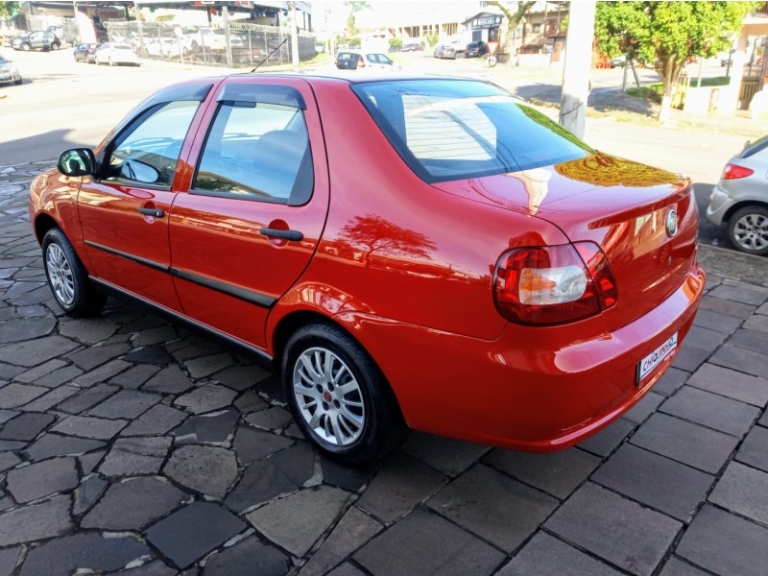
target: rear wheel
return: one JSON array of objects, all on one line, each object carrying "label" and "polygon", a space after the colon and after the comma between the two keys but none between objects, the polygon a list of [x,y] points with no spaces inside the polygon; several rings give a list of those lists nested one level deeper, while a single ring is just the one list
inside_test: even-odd
[{"label": "rear wheel", "polygon": [[51,49],[53,50],[57,50],[60,48],[60,44],[57,42],[55,42],[51,44]]},{"label": "rear wheel", "polygon": [[288,340],[283,357],[282,370],[283,383],[296,421],[305,436],[329,456],[346,464],[362,464],[384,455],[400,441],[406,428],[393,394],[382,373],[362,347],[337,326],[318,323],[301,328]]},{"label": "rear wheel", "polygon": [[77,317],[97,314],[103,307],[107,299],[106,295],[95,290],[89,280],[86,270],[63,232],[57,228],[53,228],[44,235],[42,246],[44,266],[49,285],[56,301],[66,314]]},{"label": "rear wheel", "polygon": [[730,240],[736,248],[746,253],[763,256],[768,255],[768,208],[758,205],[752,205],[741,209],[734,213],[729,220],[728,229],[728,235]]}]

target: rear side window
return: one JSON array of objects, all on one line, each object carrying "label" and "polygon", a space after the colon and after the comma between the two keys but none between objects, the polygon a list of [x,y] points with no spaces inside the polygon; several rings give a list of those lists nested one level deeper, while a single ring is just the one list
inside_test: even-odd
[{"label": "rear side window", "polygon": [[313,187],[313,170],[307,130],[302,110],[293,106],[250,102],[225,101],[221,104],[206,140],[193,186],[193,193],[299,205],[310,199]]},{"label": "rear side window", "polygon": [[402,158],[419,177],[429,183],[515,172],[581,158],[593,153],[592,149],[547,116],[525,105],[498,87],[481,82],[468,80],[410,80],[353,84],[353,89]]}]

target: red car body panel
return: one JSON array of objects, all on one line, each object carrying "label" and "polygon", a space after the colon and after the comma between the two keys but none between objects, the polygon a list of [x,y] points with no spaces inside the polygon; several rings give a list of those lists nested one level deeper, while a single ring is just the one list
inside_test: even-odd
[{"label": "red car body panel", "polygon": [[[674,358],[674,353],[638,382],[638,363],[676,333],[679,346],[692,324],[706,279],[696,260],[697,215],[689,181],[673,174],[597,153],[583,159],[516,173],[428,184],[412,172],[352,90],[349,79],[259,75],[217,79],[195,117],[184,144],[171,190],[160,192],[102,185],[84,177],[78,218],[74,181],[52,171],[35,181],[30,198],[31,218],[50,217],[64,229],[90,274],[272,356],[280,356],[282,328],[308,312],[342,325],[368,351],[391,385],[408,425],[420,430],[515,449],[547,452],[572,445],[618,418],[648,392]],[[315,178],[312,198],[301,207],[201,195],[189,192],[219,91],[228,83],[288,85],[303,96]],[[500,256],[513,248],[562,245],[578,241],[595,242],[606,256],[618,286],[618,304],[594,316],[559,326],[525,326],[511,323],[500,314],[494,302],[494,283]],[[99,243],[173,268],[172,275],[134,261],[119,262],[84,242]],[[259,306],[245,299],[207,289],[213,282],[260,294],[272,304]],[[258,232],[264,226],[303,233],[301,241],[269,239]],[[168,213],[168,219],[140,216],[138,206],[155,206]],[[678,234],[664,232],[671,206],[679,213]]]}]

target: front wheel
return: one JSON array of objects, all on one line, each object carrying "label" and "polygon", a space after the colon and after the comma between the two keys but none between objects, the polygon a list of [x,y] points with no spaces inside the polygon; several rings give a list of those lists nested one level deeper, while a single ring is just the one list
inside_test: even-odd
[{"label": "front wheel", "polygon": [[55,42],[51,44],[51,49],[53,50],[57,50],[60,48],[60,44],[56,42]]},{"label": "front wheel", "polygon": [[30,51],[31,49],[31,45],[28,43],[23,43],[22,46],[21,45],[23,51]]},{"label": "front wheel", "polygon": [[14,81],[15,86],[16,85],[21,85],[22,83],[22,79],[21,77]]},{"label": "front wheel", "polygon": [[293,334],[286,346],[282,364],[282,380],[296,421],[305,436],[329,456],[346,464],[363,464],[384,455],[396,445],[403,436],[405,425],[393,393],[380,370],[361,346],[337,326],[317,323],[303,327]]},{"label": "front wheel", "polygon": [[42,246],[44,266],[48,282],[56,302],[64,311],[68,315],[77,317],[97,314],[103,307],[107,299],[106,295],[95,290],[89,280],[85,269],[64,233],[59,228],[53,228],[44,235]]},{"label": "front wheel", "polygon": [[758,205],[752,205],[739,210],[731,216],[728,226],[728,235],[730,240],[736,248],[746,253],[762,256],[768,255],[768,208]]}]

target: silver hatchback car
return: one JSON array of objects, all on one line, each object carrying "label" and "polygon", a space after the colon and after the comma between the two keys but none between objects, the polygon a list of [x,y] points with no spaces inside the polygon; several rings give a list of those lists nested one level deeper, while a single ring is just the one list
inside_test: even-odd
[{"label": "silver hatchback car", "polygon": [[768,134],[753,143],[747,143],[744,150],[728,162],[718,183],[713,190],[707,210],[707,218],[719,226],[725,226],[729,239],[736,248],[747,253],[764,256],[768,254]]}]

